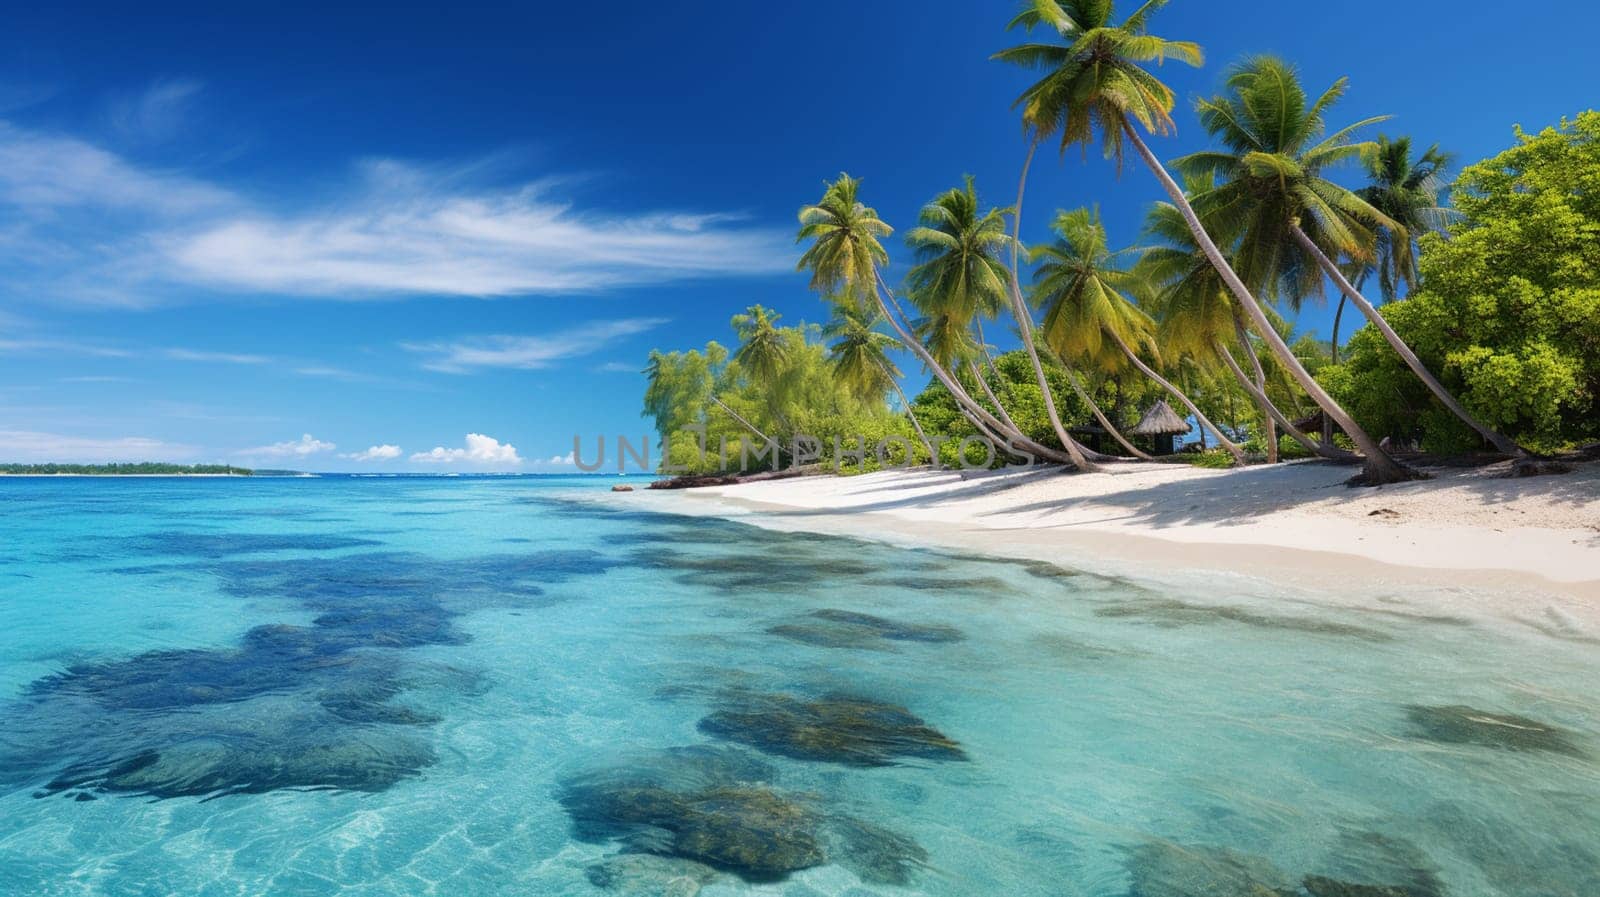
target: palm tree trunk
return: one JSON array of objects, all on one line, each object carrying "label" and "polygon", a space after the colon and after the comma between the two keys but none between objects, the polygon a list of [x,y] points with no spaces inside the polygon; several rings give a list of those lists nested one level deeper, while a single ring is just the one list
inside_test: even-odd
[{"label": "palm tree trunk", "polygon": [[[973,322],[977,332],[978,342],[990,377],[1000,382],[1003,388],[1009,392],[1008,383],[1005,378],[1001,376],[986,343],[980,319],[976,315]],[[1014,429],[1020,430],[988,383],[980,375],[979,382],[995,406],[1002,420]]]},{"label": "palm tree trunk", "polygon": [[1020,228],[1022,203],[1029,170],[1038,145],[1037,141],[1031,141],[1019,180],[1017,201],[1013,209],[1014,224],[1011,251],[1011,283],[1012,313],[1018,323],[1021,340],[1032,364],[1050,423],[1058,438],[1071,454],[1082,455],[1082,449],[1066,430],[1061,420],[1033,338],[1032,318],[1022,297],[1019,270]]},{"label": "palm tree trunk", "polygon": [[1339,360],[1339,338],[1342,316],[1347,300],[1347,296],[1341,295],[1332,327],[1332,334],[1330,342],[1330,355],[1332,363],[1337,364]]},{"label": "palm tree trunk", "polygon": [[[1235,307],[1232,317],[1237,337],[1244,347],[1254,372],[1254,383],[1261,398],[1256,402],[1263,415],[1263,432],[1267,453],[1267,463],[1272,464],[1280,463],[1280,454],[1276,420],[1272,412],[1276,410],[1266,394],[1266,378],[1264,369],[1250,344],[1248,332]],[[1255,396],[1230,352],[1224,351],[1225,360],[1254,400]],[[1225,349],[1219,340],[1213,343],[1213,349]]]},{"label": "palm tree trunk", "polygon": [[1217,439],[1220,445],[1226,449],[1234,459],[1236,464],[1241,467],[1247,465],[1247,459],[1241,448],[1227,437],[1189,398],[1186,394],[1144,362],[1120,336],[1109,327],[1103,327],[1101,331],[1112,339],[1139,370],[1181,402],[1199,422],[1203,430],[1210,430]]},{"label": "palm tree trunk", "polygon": [[937,464],[937,460],[932,443],[926,435],[919,421],[911,404],[898,381],[888,370],[880,366],[901,401],[918,437],[928,452],[930,459],[930,463]]},{"label": "palm tree trunk", "polygon": [[969,370],[976,382],[990,402],[996,409],[1000,418],[1010,428],[1014,430],[1019,429],[1004,409],[984,375],[982,368],[974,361],[969,361]]},{"label": "palm tree trunk", "polygon": [[782,446],[765,434],[740,414],[726,404],[719,398],[713,395],[711,399],[713,403],[731,416],[739,423],[756,435],[762,442],[774,446],[778,452],[782,452]]},{"label": "palm tree trunk", "polygon": [[923,362],[957,402],[996,432],[1012,436],[1017,445],[1042,458],[1076,467],[1086,473],[1095,469],[1070,443],[1064,453],[1035,442],[1019,431],[1011,431],[972,398],[956,379],[939,364],[914,336],[896,314],[898,306],[891,311],[890,301],[894,295],[880,274],[875,272],[876,283],[873,293],[881,311],[903,344]]},{"label": "palm tree trunk", "polygon": [[1421,361],[1402,338],[1396,333],[1388,323],[1298,225],[1293,225],[1290,232],[1301,248],[1312,254],[1324,271],[1350,300],[1379,331],[1412,371],[1449,410],[1504,454],[1516,457],[1527,457],[1527,451],[1507,437],[1483,423],[1467,411]]},{"label": "palm tree trunk", "polygon": [[1047,344],[1046,349],[1057,362],[1061,364],[1066,372],[1069,383],[1078,397],[1089,409],[1096,420],[1126,451],[1139,460],[1150,461],[1154,460],[1151,456],[1138,448],[1130,442],[1102,411],[1089,392],[1085,389],[1072,369],[1065,364],[1057,353]]},{"label": "palm tree trunk", "polygon": [[1124,121],[1123,130],[1176,206],[1205,254],[1250,318],[1254,326],[1285,367],[1320,408],[1350,435],[1365,456],[1364,480],[1369,486],[1421,478],[1419,474],[1396,461],[1381,448],[1307,371],[1269,321],[1263,308],[1239,278],[1205,229],[1181,188],[1145,143],[1131,122]]},{"label": "palm tree trunk", "polygon": [[1213,349],[1225,363],[1270,421],[1276,421],[1293,438],[1309,451],[1332,460],[1350,460],[1354,457],[1317,442],[1295,427],[1267,396],[1260,381],[1252,381],[1241,368],[1225,345],[1218,341],[1213,343]]}]

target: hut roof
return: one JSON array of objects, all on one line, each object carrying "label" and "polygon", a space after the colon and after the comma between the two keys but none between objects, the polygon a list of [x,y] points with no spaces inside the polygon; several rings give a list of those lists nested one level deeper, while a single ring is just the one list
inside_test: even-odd
[{"label": "hut roof", "polygon": [[1186,434],[1191,427],[1184,419],[1177,415],[1165,401],[1158,401],[1147,410],[1138,424],[1129,431],[1130,435],[1146,436]]}]

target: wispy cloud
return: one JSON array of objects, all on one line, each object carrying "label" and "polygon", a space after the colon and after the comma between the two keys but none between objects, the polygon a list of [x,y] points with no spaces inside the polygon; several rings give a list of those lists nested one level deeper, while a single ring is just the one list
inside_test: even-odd
[{"label": "wispy cloud", "polygon": [[337,448],[336,444],[316,439],[307,432],[298,440],[281,442],[266,446],[242,450],[236,454],[263,457],[303,457],[333,451]]},{"label": "wispy cloud", "polygon": [[177,348],[170,348],[161,352],[162,356],[170,360],[191,362],[248,365],[263,365],[272,363],[273,359],[267,356],[260,355]]},{"label": "wispy cloud", "polygon": [[[602,211],[580,205],[553,176],[504,183],[505,162],[451,167],[377,160],[361,163],[349,184],[257,201],[204,178],[147,167],[77,137],[28,130],[0,121],[0,205],[9,224],[0,229],[0,263],[27,273],[39,299],[139,306],[177,300],[199,286],[216,291],[350,300],[416,295],[483,297],[571,293],[695,278],[777,274],[793,267],[793,244],[786,229],[757,226],[729,211]],[[199,87],[191,82],[165,82],[124,103],[114,117],[130,131],[151,135],[169,131]],[[312,177],[304,184],[337,184],[337,177]]]},{"label": "wispy cloud", "polygon": [[219,210],[234,203],[231,192],[204,181],[179,174],[142,168],[111,152],[76,138],[24,130],[0,121],[0,202],[34,212],[78,208],[141,213],[166,217],[188,215]]},{"label": "wispy cloud", "polygon": [[597,370],[601,372],[612,373],[638,373],[641,369],[640,363],[632,363],[616,361],[612,361],[599,365]]},{"label": "wispy cloud", "polygon": [[157,142],[171,139],[181,134],[190,118],[190,113],[194,100],[204,87],[201,82],[190,79],[160,79],[140,91],[122,94],[114,98],[106,113],[107,124],[124,139],[135,142]]},{"label": "wispy cloud", "polygon": [[0,339],[0,352],[23,354],[77,355],[107,358],[130,358],[136,355],[132,350],[66,340],[40,339]]},{"label": "wispy cloud", "polygon": [[361,462],[385,461],[397,459],[402,455],[402,449],[396,445],[382,444],[384,445],[374,445],[363,451],[351,453],[341,454],[340,457]]},{"label": "wispy cloud", "polygon": [[0,460],[11,462],[39,462],[94,463],[187,460],[199,453],[194,447],[143,437],[93,438],[34,431],[0,430]]},{"label": "wispy cloud", "polygon": [[441,464],[463,463],[471,466],[493,467],[506,467],[522,465],[523,461],[513,444],[500,442],[495,438],[481,434],[472,433],[465,436],[465,448],[446,448],[440,445],[427,452],[419,452],[410,456],[410,461],[418,463]]},{"label": "wispy cloud", "polygon": [[450,373],[465,373],[475,369],[488,368],[538,369],[549,367],[560,360],[587,355],[605,348],[611,341],[650,330],[667,322],[664,318],[630,318],[611,321],[598,321],[543,335],[498,335],[464,339],[448,342],[401,344],[409,351],[431,356],[423,365],[425,369]]}]

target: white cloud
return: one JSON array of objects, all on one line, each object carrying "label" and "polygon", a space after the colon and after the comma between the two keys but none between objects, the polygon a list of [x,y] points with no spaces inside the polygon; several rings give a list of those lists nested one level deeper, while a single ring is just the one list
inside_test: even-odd
[{"label": "white cloud", "polygon": [[262,365],[271,363],[272,359],[266,356],[250,354],[233,353],[181,348],[170,348],[161,353],[165,358],[178,361],[248,365]]},{"label": "white cloud", "polygon": [[538,472],[564,472],[577,471],[573,453],[569,452],[565,455],[554,455],[544,460],[537,460],[531,463],[530,468]]},{"label": "white cloud", "polygon": [[369,187],[352,198],[287,217],[250,212],[164,236],[161,246],[183,275],[222,287],[341,298],[403,294],[482,296],[564,293],[694,277],[778,273],[792,267],[792,241],[780,231],[736,227],[737,215],[650,212],[598,214],[551,196],[548,183],[473,190],[427,171],[390,161],[369,164]]},{"label": "white cloud", "polygon": [[475,368],[540,369],[560,360],[589,354],[604,348],[613,340],[643,332],[666,323],[666,318],[633,318],[610,321],[599,321],[544,335],[530,336],[499,335],[439,343],[402,344],[407,350],[435,356],[422,365],[427,369],[452,373],[464,373]]},{"label": "white cloud", "polygon": [[0,430],[0,461],[27,463],[57,462],[66,463],[98,463],[183,460],[193,458],[198,452],[194,447],[142,437],[91,438],[32,431]]},{"label": "white cloud", "polygon": [[232,194],[207,182],[181,175],[142,169],[119,156],[76,138],[27,131],[0,121],[0,203],[36,210],[44,209],[81,208],[173,216],[216,210],[233,202]]},{"label": "white cloud", "polygon": [[124,358],[133,357],[135,353],[125,349],[61,340],[37,339],[0,339],[0,353],[64,355],[81,355],[106,358]]},{"label": "white cloud", "polygon": [[121,96],[111,103],[106,116],[109,125],[126,139],[138,142],[152,142],[168,140],[178,135],[184,128],[192,102],[204,87],[199,81],[186,79],[163,79],[155,82],[142,91]]},{"label": "white cloud", "polygon": [[307,432],[299,440],[282,442],[266,446],[243,450],[237,454],[266,457],[303,457],[335,450],[336,444],[319,440]]},{"label": "white cloud", "polygon": [[339,457],[362,462],[385,461],[399,458],[402,454],[402,450],[399,446],[385,444],[381,445],[374,445],[363,451],[359,452],[343,454]]},{"label": "white cloud", "polygon": [[[368,160],[346,187],[251,199],[198,176],[151,168],[75,137],[34,131],[0,121],[0,261],[18,268],[9,286],[38,300],[139,306],[181,298],[195,285],[258,295],[262,292],[333,299],[357,299],[415,295],[494,296],[569,293],[694,278],[779,274],[792,268],[794,251],[787,228],[759,228],[728,212],[596,211],[559,194],[555,177],[506,183],[504,158],[453,168]],[[191,82],[164,82],[120,107],[113,117],[118,128],[153,140],[174,133],[199,86]],[[300,180],[309,186],[337,183],[326,174]]]},{"label": "white cloud", "polygon": [[597,371],[611,373],[639,373],[641,369],[641,364],[615,361],[604,363],[597,368]]},{"label": "white cloud", "polygon": [[462,463],[485,466],[517,466],[524,462],[511,443],[501,443],[493,437],[474,433],[465,436],[465,448],[446,448],[439,446],[427,452],[419,452],[410,456],[410,460],[417,463],[442,464]]}]

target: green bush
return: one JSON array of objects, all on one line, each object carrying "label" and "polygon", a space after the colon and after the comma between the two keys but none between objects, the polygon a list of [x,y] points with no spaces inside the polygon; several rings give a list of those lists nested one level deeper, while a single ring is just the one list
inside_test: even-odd
[{"label": "green bush", "polygon": [[[1421,240],[1421,288],[1410,297],[1384,307],[1383,316],[1474,415],[1532,449],[1555,450],[1600,438],[1600,129],[1600,113],[1590,111],[1534,136],[1518,131],[1519,145],[1463,171],[1451,198],[1461,216],[1446,236],[1430,235]],[[1318,378],[1374,434],[1418,439],[1426,450],[1448,452],[1480,447],[1478,437],[1432,398],[1372,327],[1356,332],[1343,364],[1319,370]]]}]

